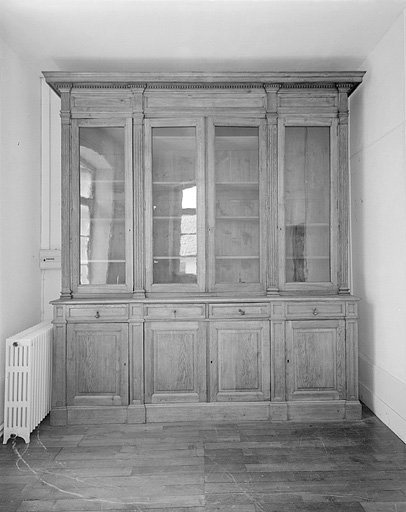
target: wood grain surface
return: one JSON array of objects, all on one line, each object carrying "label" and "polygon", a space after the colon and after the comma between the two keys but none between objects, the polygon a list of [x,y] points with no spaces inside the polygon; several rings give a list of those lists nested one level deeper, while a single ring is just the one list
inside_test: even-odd
[{"label": "wood grain surface", "polygon": [[406,446],[365,407],[361,421],[310,423],[252,421],[236,423],[199,423],[131,425],[122,424],[51,427],[46,418],[31,436],[31,443],[27,445],[19,438],[0,446],[0,511],[5,512],[141,511],[196,512],[210,511],[265,512],[294,512],[299,511],[406,512]]}]

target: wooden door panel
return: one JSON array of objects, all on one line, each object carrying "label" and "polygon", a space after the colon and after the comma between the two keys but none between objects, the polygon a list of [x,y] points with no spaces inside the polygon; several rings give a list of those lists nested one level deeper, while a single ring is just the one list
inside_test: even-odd
[{"label": "wooden door panel", "polygon": [[155,377],[155,392],[162,392],[168,391],[175,392],[193,392],[194,388],[194,370],[196,363],[194,350],[195,340],[195,333],[175,331],[171,332],[165,331],[155,333],[155,359],[154,363]]},{"label": "wooden door panel", "polygon": [[261,374],[260,361],[260,340],[257,332],[242,332],[230,330],[232,331],[220,333],[219,346],[219,391],[256,391],[259,387],[259,378]]},{"label": "wooden door panel", "polygon": [[104,324],[68,324],[68,344],[67,348],[68,356],[67,364],[68,374],[68,405],[126,405],[128,401],[128,328],[127,324]]},{"label": "wooden door panel", "polygon": [[256,401],[269,399],[270,393],[269,352],[269,335],[268,322],[263,321],[241,322],[213,322],[211,330],[210,351],[210,373],[211,377],[210,384],[211,390],[210,395],[212,401]]},{"label": "wooden door panel", "polygon": [[317,388],[330,388],[334,389],[336,385],[335,378],[336,374],[335,370],[336,366],[336,337],[334,331],[314,332],[301,332],[298,336],[296,351],[297,360],[301,362],[297,369],[297,384],[300,389]]},{"label": "wooden door panel", "polygon": [[204,328],[199,322],[151,322],[146,325],[146,399],[146,403],[185,402],[198,402],[206,399],[206,383],[205,375],[206,355]]},{"label": "wooden door panel", "polygon": [[287,323],[287,400],[342,399],[345,395],[345,322],[341,320],[332,320],[310,321],[293,321]]}]

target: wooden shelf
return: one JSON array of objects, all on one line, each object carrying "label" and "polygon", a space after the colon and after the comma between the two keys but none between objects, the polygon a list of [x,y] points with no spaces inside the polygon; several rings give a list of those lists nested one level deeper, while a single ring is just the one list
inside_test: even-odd
[{"label": "wooden shelf", "polygon": [[113,180],[115,179],[93,179],[89,180],[92,184],[99,183],[108,183],[115,184],[119,183],[123,185],[124,187],[125,183],[125,180],[123,179]]},{"label": "wooden shelf", "polygon": [[126,219],[122,218],[93,218],[91,217],[88,219],[85,220],[91,222],[89,223],[98,222],[107,222],[120,223],[124,223]]},{"label": "wooden shelf", "polygon": [[193,255],[192,253],[191,255],[181,256],[154,256],[153,258],[154,262],[156,260],[179,260],[187,258],[197,258],[197,254]]},{"label": "wooden shelf", "polygon": [[256,181],[244,181],[238,182],[239,181],[234,181],[232,182],[217,182],[215,183],[216,187],[218,186],[223,187],[221,186],[232,187],[252,187],[259,188],[259,183]]},{"label": "wooden shelf", "polygon": [[215,259],[218,260],[259,260],[259,256],[216,256]]},{"label": "wooden shelf", "polygon": [[284,259],[289,260],[302,260],[306,261],[307,260],[330,260],[330,256],[314,256],[298,257],[288,256]]},{"label": "wooden shelf", "polygon": [[124,259],[109,259],[103,260],[105,259],[100,259],[96,260],[92,259],[93,260],[81,260],[81,263],[82,265],[86,265],[94,263],[126,263],[126,260]]},{"label": "wooden shelf", "polygon": [[330,224],[328,223],[312,223],[306,224],[308,223],[304,224],[285,224],[285,227],[288,228],[295,228],[299,226],[302,227],[307,228],[311,228],[326,227],[330,228]]},{"label": "wooden shelf", "polygon": [[217,220],[232,221],[257,221],[261,218],[258,216],[240,216],[226,217],[219,216],[217,217],[216,218],[216,222]]},{"label": "wooden shelf", "polygon": [[154,186],[163,186],[161,187],[170,186],[174,187],[177,186],[186,186],[184,185],[191,186],[196,186],[196,182],[197,181],[194,180],[190,181],[172,181],[153,181],[152,184]]}]

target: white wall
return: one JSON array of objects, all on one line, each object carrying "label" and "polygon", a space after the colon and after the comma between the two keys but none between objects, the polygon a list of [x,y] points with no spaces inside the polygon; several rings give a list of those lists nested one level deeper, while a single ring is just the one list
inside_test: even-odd
[{"label": "white wall", "polygon": [[[60,257],[61,243],[61,138],[60,99],[51,89],[42,77],[41,82],[41,171],[42,178],[41,187],[41,249],[48,251],[46,255]],[[42,293],[42,303],[41,320],[52,320],[53,312],[51,301],[59,298],[61,289],[61,270],[60,263],[56,265],[52,264],[47,269],[42,265],[41,273],[42,281],[41,287]]]},{"label": "white wall", "polygon": [[350,107],[351,129],[351,146],[350,161],[352,181],[353,293],[361,298],[360,307],[359,347],[360,397],[374,412],[377,416],[406,442],[406,180],[405,157],[405,20],[403,14],[367,58],[360,69],[367,70],[364,82],[351,97]]},{"label": "white wall", "polygon": [[28,63],[23,61],[0,37],[0,229],[0,412],[0,427],[3,423],[4,377],[4,357],[5,341],[7,337],[38,323],[41,319],[41,294],[39,260],[40,230],[40,82],[38,74],[31,70]]}]

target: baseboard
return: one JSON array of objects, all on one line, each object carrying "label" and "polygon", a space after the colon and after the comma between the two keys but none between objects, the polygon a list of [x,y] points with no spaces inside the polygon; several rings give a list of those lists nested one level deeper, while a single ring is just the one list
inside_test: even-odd
[{"label": "baseboard", "polygon": [[156,404],[146,405],[146,422],[155,422],[216,421],[268,421],[270,416],[269,410],[270,406],[269,402],[241,402],[223,403],[201,403],[175,404]]},{"label": "baseboard", "polygon": [[347,402],[343,400],[326,400],[324,401],[307,401],[273,402],[260,401],[254,402],[214,402],[150,404],[126,406],[103,407],[93,406],[69,406],[65,408],[54,408],[51,412],[51,425],[55,426],[85,424],[162,423],[213,421],[217,422],[228,421],[301,421],[335,421],[346,420],[353,421],[361,419],[361,404],[357,401]]},{"label": "baseboard", "polygon": [[287,419],[290,420],[306,422],[325,421],[337,421],[346,420],[355,421],[361,419],[362,411],[360,402],[356,401],[330,400],[332,401],[297,401],[287,402],[288,410],[288,414]]},{"label": "baseboard", "polygon": [[[145,412],[143,417],[137,420],[135,412],[136,407],[118,406],[116,407],[67,407],[67,422],[69,425],[82,424],[114,424],[137,423],[145,423]],[[145,408],[141,407],[143,413]]]},{"label": "baseboard", "polygon": [[359,390],[360,400],[389,428],[406,444],[406,401],[404,398],[406,395],[406,384],[377,366],[369,359],[361,355],[359,356]]}]

